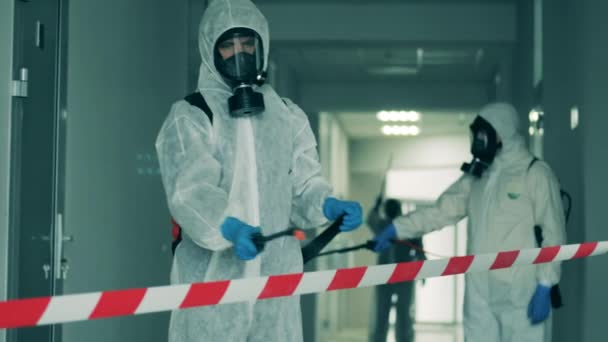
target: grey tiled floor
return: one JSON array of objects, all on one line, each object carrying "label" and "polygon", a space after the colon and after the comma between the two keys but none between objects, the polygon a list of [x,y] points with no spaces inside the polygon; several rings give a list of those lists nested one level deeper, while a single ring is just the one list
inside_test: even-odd
[{"label": "grey tiled floor", "polygon": [[[463,342],[462,325],[444,325],[422,324],[416,324],[415,329],[416,333],[415,342]],[[364,328],[359,329],[350,329],[342,332],[337,336],[327,341],[328,342],[367,342],[368,331]],[[387,342],[395,342],[393,329],[390,329]]]}]

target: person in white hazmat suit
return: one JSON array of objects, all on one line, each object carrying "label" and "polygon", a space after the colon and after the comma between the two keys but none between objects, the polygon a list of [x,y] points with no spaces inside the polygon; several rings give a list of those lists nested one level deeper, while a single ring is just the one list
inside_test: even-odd
[{"label": "person in white hazmat suit", "polygon": [[[467,172],[441,195],[434,206],[409,213],[396,219],[376,239],[376,252],[386,249],[394,238],[404,239],[416,237],[455,223],[468,216],[468,254],[492,253],[500,251],[516,250],[536,247],[534,228],[536,224],[542,228],[544,247],[565,244],[565,222],[558,181],[547,163],[536,160],[526,149],[523,136],[518,133],[519,121],[517,111],[508,103],[494,103],[484,106],[471,126],[473,162],[462,167]],[[464,326],[465,342],[538,342],[551,340],[551,307],[550,290],[560,279],[560,262],[512,268],[482,273],[467,274],[465,279]]]},{"label": "person in white hazmat suit", "polygon": [[[171,275],[172,284],[212,281],[302,272],[303,264],[299,241],[292,237],[284,237],[268,242],[261,254],[252,242],[252,235],[259,232],[268,235],[290,227],[310,228],[319,226],[343,216],[342,231],[353,230],[361,224],[361,207],[357,202],[344,201],[331,197],[331,188],[321,177],[321,170],[316,150],[316,142],[305,113],[290,100],[279,97],[272,87],[261,82],[268,63],[269,34],[266,19],[249,0],[217,0],[209,3],[200,25],[199,46],[202,59],[197,89],[212,113],[212,117],[186,101],[175,102],[155,141],[170,212],[183,230],[183,239],[176,248]],[[169,336],[170,342],[233,342],[303,341],[299,296],[283,298],[174,311],[171,317]]]}]

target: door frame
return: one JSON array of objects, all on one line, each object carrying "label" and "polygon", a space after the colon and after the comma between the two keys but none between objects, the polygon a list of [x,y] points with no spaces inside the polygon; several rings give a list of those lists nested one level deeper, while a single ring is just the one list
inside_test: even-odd
[{"label": "door frame", "polygon": [[[59,216],[65,213],[65,183],[67,124],[67,73],[68,65],[67,57],[68,53],[69,5],[69,0],[58,0],[58,25],[57,48],[56,81],[55,87],[56,91],[55,120],[54,162],[54,203],[53,207],[54,215],[53,234],[53,239],[56,239],[57,229],[57,224],[63,224],[63,222],[57,222]],[[61,270],[53,267],[53,279],[54,279],[52,292],[54,295],[63,294],[63,280],[58,280]],[[52,334],[51,341],[56,342],[62,341],[62,325],[55,325],[52,330]],[[54,258],[57,252],[54,246],[52,251]],[[61,260],[63,255],[58,255]],[[63,236],[60,237],[62,241]]]},{"label": "door frame", "polygon": [[[14,1],[6,1],[0,3],[0,44],[6,48],[0,51],[0,94],[0,204],[0,301],[8,299],[8,295],[9,279],[8,275],[9,261],[9,223],[10,201],[9,197],[10,185],[10,169],[11,165],[10,152],[12,100],[9,86],[12,79],[12,69],[14,29]],[[0,342],[5,342],[7,337],[6,330],[0,330]]]}]

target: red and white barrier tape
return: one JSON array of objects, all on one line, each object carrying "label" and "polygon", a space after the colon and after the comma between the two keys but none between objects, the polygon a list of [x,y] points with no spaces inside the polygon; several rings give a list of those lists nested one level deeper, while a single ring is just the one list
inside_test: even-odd
[{"label": "red and white barrier tape", "polygon": [[501,269],[524,265],[528,265],[583,258],[608,253],[608,241],[486,254],[415,262],[302,273],[201,283],[91,293],[15,300],[0,302],[0,328],[12,328],[45,325],[166,311],[247,301],[366,287],[390,283],[404,282],[427,278]]}]

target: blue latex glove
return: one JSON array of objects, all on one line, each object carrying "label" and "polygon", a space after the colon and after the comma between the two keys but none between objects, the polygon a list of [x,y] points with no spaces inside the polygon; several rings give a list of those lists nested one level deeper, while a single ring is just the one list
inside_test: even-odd
[{"label": "blue latex glove", "polygon": [[323,204],[323,212],[326,218],[332,221],[337,220],[340,216],[345,215],[340,229],[342,231],[351,231],[362,225],[362,210],[361,206],[358,202],[350,201],[343,201],[332,197],[328,197]]},{"label": "blue latex glove", "polygon": [[227,217],[221,226],[221,230],[223,237],[233,243],[236,256],[242,260],[250,260],[255,258],[259,252],[256,248],[252,240],[252,235],[261,232],[260,228],[251,226],[233,217]]},{"label": "blue latex glove", "polygon": [[382,251],[387,249],[391,245],[393,240],[397,238],[396,227],[391,223],[379,234],[372,240],[376,242],[374,247],[374,251],[378,253]]},{"label": "blue latex glove", "polygon": [[541,323],[547,319],[550,313],[551,307],[551,301],[550,294],[551,288],[541,284],[538,284],[534,294],[529,304],[528,309],[528,317],[533,325]]}]

